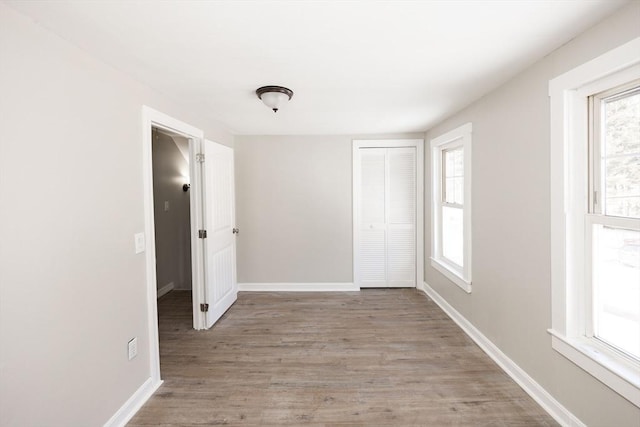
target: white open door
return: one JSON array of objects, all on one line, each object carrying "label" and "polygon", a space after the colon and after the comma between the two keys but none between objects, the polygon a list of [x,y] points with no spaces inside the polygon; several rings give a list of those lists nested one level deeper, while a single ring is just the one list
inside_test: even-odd
[{"label": "white open door", "polygon": [[203,166],[203,186],[204,228],[207,234],[204,240],[204,275],[205,291],[204,296],[205,308],[205,327],[210,328],[226,311],[237,300],[236,259],[236,246],[234,176],[234,156],[233,149],[204,139],[203,144],[204,161]]}]

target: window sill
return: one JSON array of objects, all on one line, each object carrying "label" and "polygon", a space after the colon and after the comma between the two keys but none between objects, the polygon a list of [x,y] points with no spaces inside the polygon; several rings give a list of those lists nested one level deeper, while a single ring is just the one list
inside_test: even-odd
[{"label": "window sill", "polygon": [[552,348],[586,371],[636,406],[640,408],[640,364],[624,358],[603,344],[598,343],[595,339],[583,338],[569,338],[549,328],[548,332],[552,335]]},{"label": "window sill", "polygon": [[437,270],[444,275],[467,293],[471,293],[472,288],[471,283],[463,278],[458,271],[455,270],[448,265],[437,259],[431,257],[431,265]]}]

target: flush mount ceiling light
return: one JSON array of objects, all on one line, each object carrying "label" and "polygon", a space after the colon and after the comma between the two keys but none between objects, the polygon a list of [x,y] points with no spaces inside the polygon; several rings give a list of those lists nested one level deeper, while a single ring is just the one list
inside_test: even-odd
[{"label": "flush mount ceiling light", "polygon": [[257,96],[261,99],[264,104],[270,108],[275,112],[277,112],[281,104],[291,99],[293,95],[293,91],[287,88],[280,86],[264,86],[257,89],[256,92]]}]

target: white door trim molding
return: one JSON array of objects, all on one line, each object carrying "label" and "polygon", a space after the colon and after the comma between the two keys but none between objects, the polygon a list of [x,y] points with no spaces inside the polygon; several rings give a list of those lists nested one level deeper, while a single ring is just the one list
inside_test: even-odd
[{"label": "white door trim molding", "polygon": [[[161,382],[160,370],[158,324],[157,305],[156,262],[154,209],[153,188],[152,145],[152,126],[177,133],[191,139],[199,141],[203,138],[203,131],[144,105],[142,111],[142,144],[144,216],[144,229],[146,237],[145,257],[146,265],[147,306],[149,357],[151,386],[157,388]],[[196,293],[202,285],[194,282],[193,287],[194,294],[193,299],[197,301]],[[203,324],[203,319],[194,318],[194,323]],[[197,316],[202,317],[199,311]],[[192,228],[197,224],[192,223]]]},{"label": "white door trim molding", "polygon": [[337,292],[360,291],[360,288],[353,283],[327,282],[321,283],[238,283],[238,291],[245,292]]},{"label": "white door trim molding", "polygon": [[432,288],[424,281],[419,288],[433,301],[504,371],[551,416],[560,424],[567,427],[587,427],[584,423],[559,402],[546,390],[505,354],[488,338]]},{"label": "white door trim molding", "polygon": [[357,273],[360,268],[360,262],[357,250],[361,238],[358,221],[359,213],[359,186],[356,177],[359,176],[360,166],[358,150],[362,148],[388,148],[415,147],[416,151],[416,222],[415,226],[416,234],[416,287],[420,287],[424,279],[424,139],[389,139],[387,140],[353,140],[352,151],[352,167],[353,185],[352,210],[353,220],[352,224],[353,230],[353,275],[354,283],[358,284]]}]

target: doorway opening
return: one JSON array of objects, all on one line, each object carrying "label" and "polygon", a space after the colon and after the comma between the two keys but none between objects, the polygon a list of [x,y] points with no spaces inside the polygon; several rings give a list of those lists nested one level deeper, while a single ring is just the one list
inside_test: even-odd
[{"label": "doorway opening", "polygon": [[[158,314],[159,330],[163,331],[163,322],[171,319],[173,328],[181,332],[191,329],[193,325],[192,264],[191,260],[190,173],[189,139],[175,132],[152,126],[152,154],[154,230],[156,264],[156,284],[158,304]],[[164,336],[161,331],[158,337]]]},{"label": "doorway opening", "polygon": [[191,304],[192,328],[198,330],[210,328],[237,299],[237,290],[235,251],[235,238],[239,230],[235,224],[234,169],[233,149],[205,139],[203,131],[143,105],[142,114],[145,217],[148,335],[150,374],[148,388],[155,391],[162,383],[160,373],[159,303],[158,296],[171,295],[182,291],[182,297],[166,301],[170,315],[175,315],[177,310],[182,310],[183,322],[178,332],[190,329],[188,309]]},{"label": "doorway opening", "polygon": [[[142,112],[143,172],[145,216],[145,253],[147,301],[148,335],[150,377],[148,382],[151,393],[162,384],[160,372],[160,349],[158,323],[158,291],[162,293],[178,286],[182,287],[191,282],[192,328],[202,329],[204,324],[204,316],[197,308],[204,302],[203,277],[200,273],[202,265],[201,256],[202,250],[193,237],[201,223],[201,215],[198,208],[201,202],[199,176],[193,160],[199,149],[198,145],[203,137],[203,132],[199,129],[143,105]],[[176,208],[180,199],[175,199],[173,203],[171,198],[154,195],[154,178],[153,149],[159,147],[159,140],[167,142],[172,141],[179,152],[178,143],[183,150],[186,139],[188,148],[188,167],[185,172],[183,164],[175,168],[180,171],[181,176],[165,176],[165,179],[182,181],[180,186],[175,186],[184,193],[182,186],[188,183],[187,195],[181,195],[189,200],[189,216],[190,264],[184,265],[185,256],[181,264],[186,269],[190,266],[191,276],[189,281],[187,272],[176,274],[178,278],[182,277],[182,283],[157,277],[157,271],[167,267],[157,265],[163,261],[156,258],[156,200],[158,196],[159,216],[172,212],[172,208]],[[168,211],[165,212],[165,201],[168,201]],[[183,182],[188,175],[190,182]],[[182,245],[188,239],[183,236]],[[180,263],[173,267],[179,269]],[[182,247],[182,252],[186,254],[186,250]]]}]

